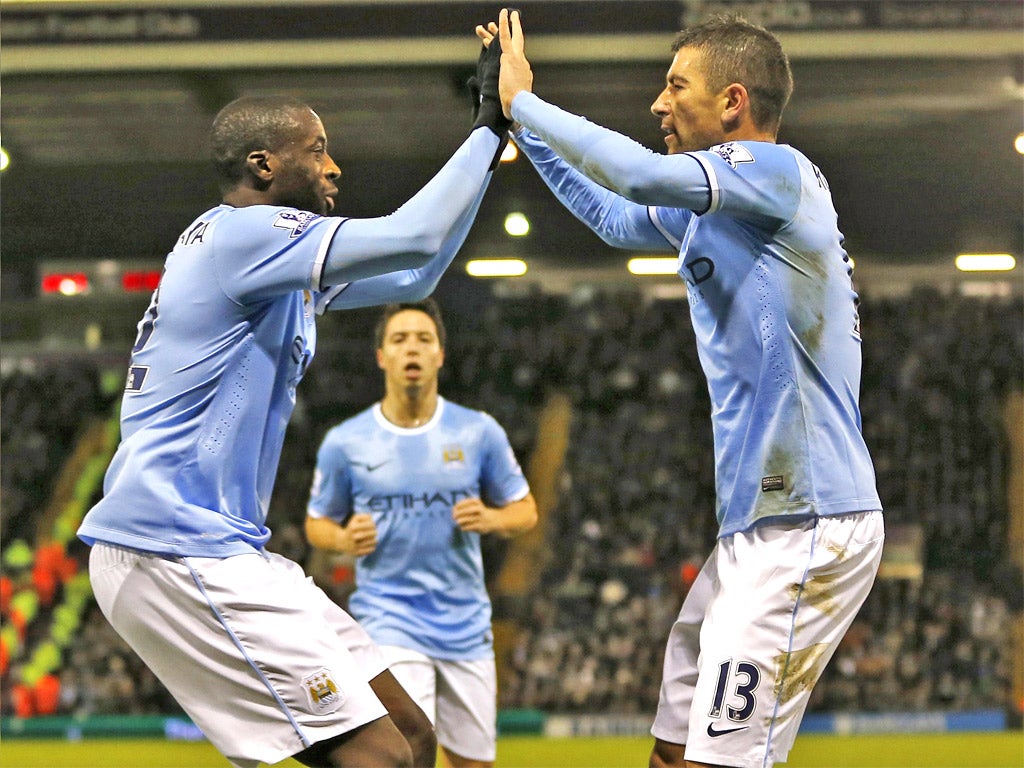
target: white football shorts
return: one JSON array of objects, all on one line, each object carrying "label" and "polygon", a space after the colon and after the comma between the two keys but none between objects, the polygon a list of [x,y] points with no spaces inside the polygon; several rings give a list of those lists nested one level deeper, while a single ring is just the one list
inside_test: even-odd
[{"label": "white football shorts", "polygon": [[719,540],[686,597],[668,638],[659,706],[651,732],[657,739],[686,746],[686,760],[745,768],[770,768],[776,761],[784,762],[794,741],[813,688],[870,591],[881,559],[884,532],[882,512],[860,512],[793,523],[766,523]]},{"label": "white football shorts", "polygon": [[320,741],[345,733],[388,714],[368,683],[388,667],[379,649],[357,622],[310,581],[298,564],[271,552],[223,558],[166,557],[97,542],[90,555],[90,578],[99,606],[111,624],[146,663],[211,742],[238,768],[255,768],[259,762],[274,764]]},{"label": "white football shorts", "polygon": [[384,644],[381,649],[395,678],[423,710],[434,724],[439,744],[448,750],[462,757],[483,762],[494,762],[496,755],[497,717],[497,690],[495,661],[493,657],[477,660],[449,660],[432,658],[414,650]]}]

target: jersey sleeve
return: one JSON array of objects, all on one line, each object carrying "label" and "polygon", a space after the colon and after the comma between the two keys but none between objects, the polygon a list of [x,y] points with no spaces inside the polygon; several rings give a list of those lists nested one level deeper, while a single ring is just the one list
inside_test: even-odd
[{"label": "jersey sleeve", "polygon": [[[548,147],[540,137],[522,127],[515,135],[515,142],[540,175],[543,181],[565,207],[607,243],[614,247],[661,251],[678,251],[680,236],[668,239],[665,232],[656,224],[656,213],[652,208],[632,202],[592,181],[567,163]],[[693,217],[691,211],[684,211],[685,217]]]},{"label": "jersey sleeve", "polygon": [[484,501],[493,506],[502,507],[526,497],[530,490],[528,483],[511,446],[505,431],[494,418],[485,413],[482,441],[481,491]]},{"label": "jersey sleeve", "polygon": [[230,215],[217,220],[212,235],[213,259],[217,277],[225,294],[234,301],[244,304],[299,290],[315,290],[319,285],[325,260],[335,233],[343,220],[339,218],[327,218],[309,212],[272,206],[256,205],[232,210]]},{"label": "jersey sleeve", "polygon": [[[431,294],[463,244],[474,221],[487,187],[485,180],[471,204],[462,214],[442,243],[436,255],[422,268],[403,270],[332,287],[321,293],[317,303],[317,313],[327,310],[360,308],[391,302],[413,302],[422,300]],[[344,229],[338,239],[345,239]]]},{"label": "jersey sleeve", "polygon": [[532,93],[522,92],[512,102],[512,117],[540,137],[558,155],[570,165],[601,186],[639,204],[684,208],[699,213],[706,211],[711,200],[708,180],[700,164],[689,154],[659,155],[631,139],[545,102]]},{"label": "jersey sleeve", "polygon": [[[415,301],[429,296],[465,240],[492,174],[491,167],[499,141],[493,132],[483,127],[474,131],[436,175],[415,195],[392,214],[376,218],[348,220],[330,245],[322,279],[323,299],[319,308],[350,308],[394,301]],[[385,271],[393,273],[369,280]]]},{"label": "jersey sleeve", "polygon": [[657,154],[629,138],[545,102],[532,93],[522,92],[512,102],[513,118],[538,135],[558,155],[574,168],[599,185],[641,205],[686,209],[698,214],[721,211],[759,225],[778,228],[788,222],[795,213],[801,188],[798,165],[791,152],[770,142],[730,142],[705,151],[667,155]]},{"label": "jersey sleeve", "polygon": [[767,142],[728,142],[703,151],[690,153],[701,166],[708,179],[711,200],[708,212],[724,212],[738,219],[757,224],[767,229],[778,229],[792,220],[800,203],[802,181],[797,157],[788,148]]},{"label": "jersey sleeve", "polygon": [[341,522],[347,519],[352,511],[352,491],[349,462],[343,446],[336,436],[329,432],[318,450],[317,458],[307,511],[310,517],[319,518],[326,517]]}]

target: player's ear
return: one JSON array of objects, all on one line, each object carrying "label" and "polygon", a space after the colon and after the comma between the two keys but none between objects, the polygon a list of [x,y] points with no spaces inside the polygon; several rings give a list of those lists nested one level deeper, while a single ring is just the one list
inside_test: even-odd
[{"label": "player's ear", "polygon": [[384,362],[384,358],[382,350],[379,347],[376,351],[376,358],[378,367],[383,370],[385,367]]},{"label": "player's ear", "polygon": [[445,349],[441,346],[439,353],[439,368],[443,367],[445,360]]},{"label": "player's ear", "polygon": [[267,150],[260,150],[251,151],[246,158],[246,168],[260,184],[268,184],[273,178],[273,170],[270,163],[270,157],[271,153]]},{"label": "player's ear", "polygon": [[736,127],[741,121],[745,115],[749,118],[750,108],[750,98],[746,87],[740,83],[731,83],[722,92],[723,102],[722,123],[727,129]]}]

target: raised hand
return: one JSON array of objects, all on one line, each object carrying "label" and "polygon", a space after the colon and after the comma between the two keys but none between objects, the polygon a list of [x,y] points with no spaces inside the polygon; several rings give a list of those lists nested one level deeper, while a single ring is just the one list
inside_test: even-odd
[{"label": "raised hand", "polygon": [[532,92],[533,84],[533,74],[530,64],[525,55],[525,42],[521,22],[521,16],[518,10],[510,10],[506,8],[499,12],[498,37],[502,51],[499,81],[499,93],[504,114],[511,120],[511,102],[520,91]]},{"label": "raised hand", "polygon": [[[478,26],[476,30],[484,45],[479,56],[476,73],[467,83],[471,96],[475,101],[474,116],[474,127],[486,126],[502,139],[506,135],[511,122],[503,113],[503,108],[499,98],[498,86],[501,51],[498,47],[490,47],[489,42],[493,37],[494,31],[483,30],[490,39],[486,40],[480,34],[484,27]],[[488,26],[496,31],[496,26],[492,22]]]}]

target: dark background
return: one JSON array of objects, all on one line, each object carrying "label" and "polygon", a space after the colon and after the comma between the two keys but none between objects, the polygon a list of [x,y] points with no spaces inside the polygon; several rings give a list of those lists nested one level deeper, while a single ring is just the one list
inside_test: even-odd
[{"label": "dark background", "polygon": [[[153,17],[121,3],[92,7],[4,4],[2,138],[13,162],[2,178],[2,289],[8,300],[34,295],[38,262],[53,259],[162,259],[183,227],[218,198],[205,158],[206,131],[216,110],[233,97],[255,91],[301,95],[320,113],[328,132],[333,155],[343,170],[338,212],[352,217],[388,214],[416,191],[443,163],[468,132],[469,112],[463,85],[478,52],[471,25],[493,16],[499,6],[485,3],[304,3],[256,8],[233,4],[182,2]],[[521,3],[538,95],[662,151],[662,136],[648,107],[663,85],[674,29],[710,10],[738,7],[756,20],[770,21],[792,57],[796,86],[779,138],[808,154],[830,181],[849,251],[861,264],[948,263],[958,250],[1023,252],[1022,207],[1024,166],[1012,143],[1024,124],[1024,7],[1019,0],[983,2],[892,0],[781,2],[575,2]],[[524,160],[498,173],[461,257],[524,255],[535,265],[617,266],[622,260],[557,205]],[[509,210],[523,210],[534,220],[530,237],[512,241],[500,226]]]}]

